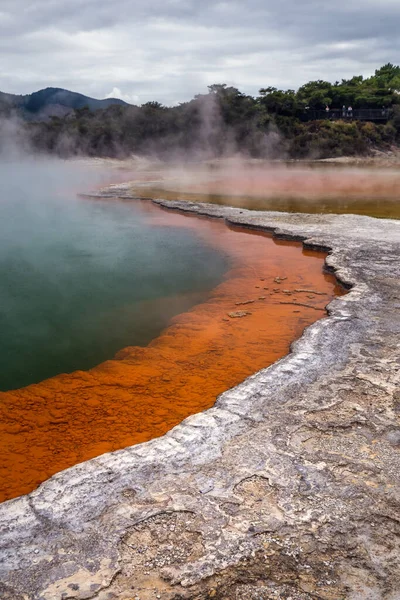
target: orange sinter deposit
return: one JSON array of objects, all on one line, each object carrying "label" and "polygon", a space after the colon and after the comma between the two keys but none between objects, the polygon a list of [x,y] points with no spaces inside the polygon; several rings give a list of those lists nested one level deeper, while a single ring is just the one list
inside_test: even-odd
[{"label": "orange sinter deposit", "polygon": [[302,249],[301,243],[277,241],[264,234],[229,228],[221,221],[177,214],[142,201],[142,206],[154,226],[180,226],[190,228],[207,243],[228,254],[231,267],[223,282],[211,292],[207,301],[173,319],[169,327],[146,347],[128,347],[120,351],[116,357],[86,372],[81,371],[60,375],[25,388],[0,394],[0,450],[1,454],[0,499],[4,500],[29,492],[54,473],[90,458],[162,435],[189,415],[211,407],[220,393],[237,384],[256,371],[269,365],[287,353],[291,342],[300,336],[305,327],[326,315],[324,308],[333,296],[341,291],[333,276],[323,273],[324,254]]}]

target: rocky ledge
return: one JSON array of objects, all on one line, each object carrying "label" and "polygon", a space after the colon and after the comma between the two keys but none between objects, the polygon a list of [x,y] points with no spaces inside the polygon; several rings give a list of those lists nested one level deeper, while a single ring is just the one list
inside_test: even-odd
[{"label": "rocky ledge", "polygon": [[124,599],[128,600],[216,598],[223,599],[372,599],[398,600],[400,596],[400,499],[399,495],[400,403],[400,222],[350,215],[307,215],[249,211],[208,205],[157,200],[162,206],[225,219],[232,224],[267,230],[282,238],[302,240],[306,246],[329,250],[327,265],[350,290],[348,294],[329,303],[329,316],[309,327],[288,356],[221,395],[212,409],[188,418],[162,438],[99,457],[57,474],[29,495],[0,505],[1,598],[11,600]]}]

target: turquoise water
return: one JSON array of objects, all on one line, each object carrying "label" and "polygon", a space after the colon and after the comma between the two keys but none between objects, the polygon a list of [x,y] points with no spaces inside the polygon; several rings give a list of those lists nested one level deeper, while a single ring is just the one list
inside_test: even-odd
[{"label": "turquoise water", "polygon": [[220,280],[227,267],[227,259],[202,243],[194,234],[181,228],[153,227],[138,204],[81,199],[74,192],[88,189],[98,182],[98,175],[61,162],[9,161],[0,164],[0,390],[6,390],[20,387],[60,373],[89,368],[113,356],[120,349],[129,345],[145,345],[163,329],[172,317],[205,298],[207,294]]}]

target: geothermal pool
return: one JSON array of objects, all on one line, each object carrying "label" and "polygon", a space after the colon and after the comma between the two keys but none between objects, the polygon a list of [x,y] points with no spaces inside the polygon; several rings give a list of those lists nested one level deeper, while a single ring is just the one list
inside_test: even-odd
[{"label": "geothermal pool", "polygon": [[19,388],[57,374],[90,368],[111,357],[126,345],[144,346],[166,326],[170,318],[204,299],[206,294],[219,282],[227,267],[227,257],[182,228],[153,227],[139,208],[132,204],[102,202],[79,199],[75,192],[89,182],[96,183],[96,174],[59,162],[44,162],[20,161],[0,164],[0,362],[0,391]]},{"label": "geothermal pool", "polygon": [[3,388],[10,391],[0,393],[0,501],[28,492],[56,472],[101,454],[160,436],[189,415],[211,407],[219,394],[288,353],[291,342],[300,336],[305,327],[326,315],[325,307],[334,295],[343,292],[332,275],[324,272],[324,254],[304,249],[300,243],[273,240],[270,235],[228,227],[222,222],[171,212],[146,201],[79,200],[73,190],[85,182],[59,164],[43,171],[41,165],[28,165],[25,170],[3,171],[1,200],[2,220],[2,325],[7,334],[2,336]]}]

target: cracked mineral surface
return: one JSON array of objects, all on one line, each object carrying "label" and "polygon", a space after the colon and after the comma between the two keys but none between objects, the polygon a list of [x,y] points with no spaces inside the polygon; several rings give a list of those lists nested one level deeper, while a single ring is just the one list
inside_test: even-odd
[{"label": "cracked mineral surface", "polygon": [[306,215],[250,211],[190,203],[157,201],[165,206],[224,219],[233,224],[269,230],[281,238],[302,240],[306,246],[331,251],[326,262],[351,292],[329,303],[329,317],[316,322],[292,346],[291,354],[219,396],[213,408],[188,418],[161,438],[96,458],[55,475],[29,495],[0,505],[1,597],[8,600],[135,599],[259,599],[396,600],[400,598],[400,514],[399,510],[400,380],[400,223],[351,215]]}]

